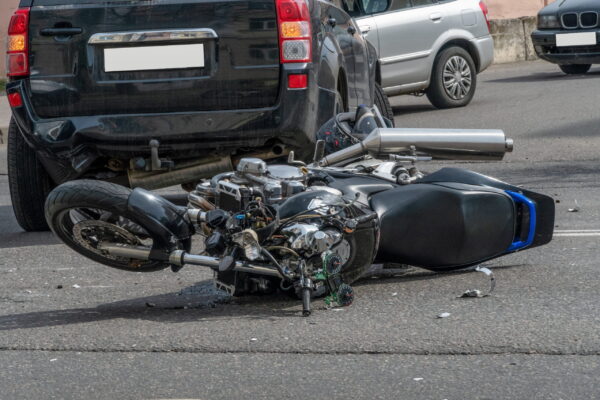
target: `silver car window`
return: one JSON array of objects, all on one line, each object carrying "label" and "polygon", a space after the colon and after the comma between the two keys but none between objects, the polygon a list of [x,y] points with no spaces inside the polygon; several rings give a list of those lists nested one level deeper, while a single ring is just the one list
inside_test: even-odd
[{"label": "silver car window", "polygon": [[388,0],[363,0],[363,6],[366,14],[373,14],[380,13],[386,11],[387,11],[389,3]]},{"label": "silver car window", "polygon": [[435,4],[438,2],[435,0],[412,0],[412,3],[414,7],[426,6],[429,5]]},{"label": "silver car window", "polygon": [[392,0],[389,10],[392,11],[410,8],[411,6],[411,0]]}]

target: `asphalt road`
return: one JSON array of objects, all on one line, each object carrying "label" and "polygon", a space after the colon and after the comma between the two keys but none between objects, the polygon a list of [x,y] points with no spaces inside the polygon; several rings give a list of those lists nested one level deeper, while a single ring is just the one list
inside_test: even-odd
[{"label": "asphalt road", "polygon": [[[503,128],[515,141],[516,151],[500,163],[462,165],[556,197],[558,234],[550,245],[487,263],[493,269],[498,284],[492,296],[480,299],[457,299],[468,288],[486,288],[488,281],[478,272],[435,274],[420,269],[404,276],[371,278],[355,284],[356,300],[350,308],[325,310],[319,301],[311,318],[300,318],[300,304],[282,297],[250,297],[231,300],[211,290],[210,274],[190,266],[177,273],[134,274],[110,270],[81,257],[58,243],[50,233],[22,233],[12,216],[6,176],[0,176],[0,399],[84,398],[89,399],[189,398],[200,399],[306,398],[397,399],[596,399],[600,390],[600,319],[599,236],[589,231],[574,233],[568,231],[600,229],[600,122],[597,110],[600,98],[600,68],[585,77],[565,77],[549,64],[535,62],[494,67],[480,76],[478,92],[471,106],[461,110],[435,111],[421,98],[405,97],[393,99],[397,127]],[[446,319],[435,318],[443,311],[452,314]],[[580,212],[569,212],[577,200]]]}]

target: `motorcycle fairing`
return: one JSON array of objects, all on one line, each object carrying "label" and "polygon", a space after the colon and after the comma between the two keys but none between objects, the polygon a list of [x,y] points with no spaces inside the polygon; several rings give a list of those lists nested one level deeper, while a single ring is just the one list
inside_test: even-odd
[{"label": "motorcycle fairing", "polygon": [[488,187],[449,182],[443,183],[401,186],[375,195],[371,198],[371,207],[379,214],[381,230],[381,241],[376,258],[377,262],[404,263],[434,270],[461,268],[472,265],[506,254],[518,235],[516,220],[517,210],[511,197],[502,190]]},{"label": "motorcycle fairing", "polygon": [[[555,205],[554,201],[551,197],[517,187],[475,172],[457,168],[444,168],[417,181],[418,184],[422,184],[442,182],[455,182],[473,185],[491,187],[519,194],[530,200],[535,207],[534,211],[536,216],[535,230],[531,244],[526,247],[531,248],[541,246],[548,243],[552,240],[554,227],[555,215]],[[528,210],[521,208],[517,211],[525,211],[524,223],[529,223],[527,214]]]},{"label": "motorcycle fairing", "polygon": [[137,188],[131,192],[127,205],[129,212],[135,217],[133,218],[145,228],[153,239],[152,256],[156,259],[169,260],[168,254],[172,251],[176,249],[182,248],[189,251],[191,242],[190,238],[194,233],[194,229],[186,217],[186,210],[153,193],[141,188]]}]

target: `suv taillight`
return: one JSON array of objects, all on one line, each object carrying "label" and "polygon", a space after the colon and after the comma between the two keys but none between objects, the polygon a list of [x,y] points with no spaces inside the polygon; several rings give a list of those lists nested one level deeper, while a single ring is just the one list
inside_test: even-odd
[{"label": "suv taillight", "polygon": [[312,44],[311,35],[310,16],[306,0],[276,0],[280,51],[280,59],[281,63],[286,63],[311,62],[311,51]]},{"label": "suv taillight", "polygon": [[10,77],[29,76],[29,55],[28,42],[29,20],[30,8],[20,8],[15,11],[10,21],[8,30],[7,47],[7,75]]},{"label": "suv taillight", "polygon": [[488,15],[489,11],[487,6],[482,0],[481,2],[480,0],[479,5],[482,11],[486,22],[488,27],[488,31],[490,31],[491,30],[490,23]]}]

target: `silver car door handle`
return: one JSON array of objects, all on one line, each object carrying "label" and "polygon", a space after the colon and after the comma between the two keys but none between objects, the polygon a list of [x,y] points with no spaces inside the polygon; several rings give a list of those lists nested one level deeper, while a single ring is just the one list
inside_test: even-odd
[{"label": "silver car door handle", "polygon": [[366,34],[366,33],[370,32],[371,28],[371,26],[369,25],[359,25],[359,28],[362,34]]},{"label": "silver car door handle", "polygon": [[442,20],[443,14],[438,12],[430,14],[430,19],[435,22],[440,21]]}]

